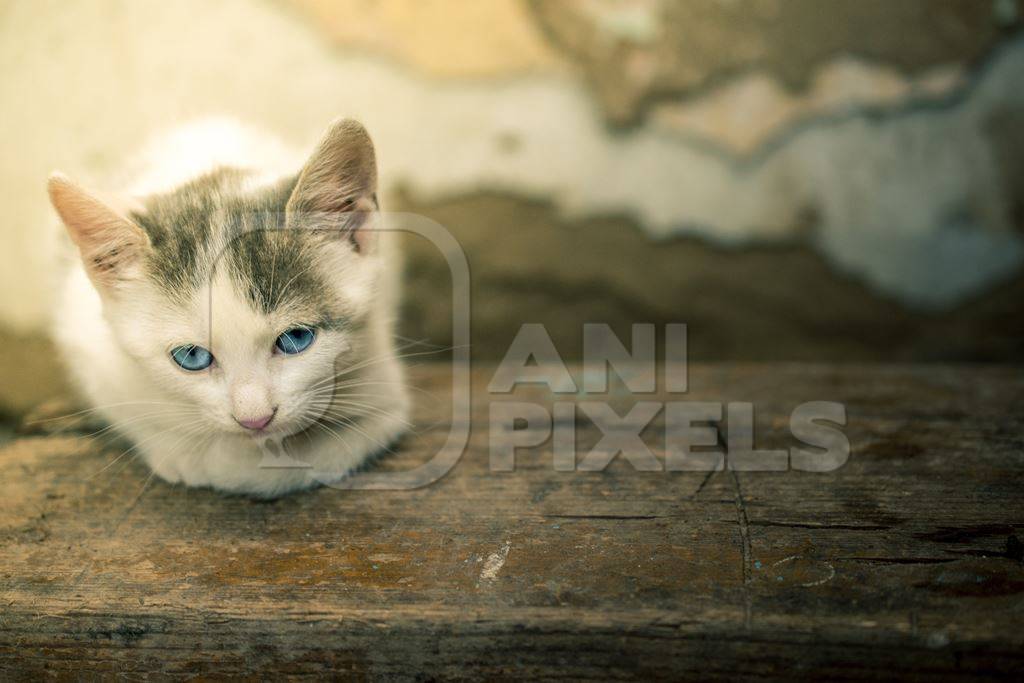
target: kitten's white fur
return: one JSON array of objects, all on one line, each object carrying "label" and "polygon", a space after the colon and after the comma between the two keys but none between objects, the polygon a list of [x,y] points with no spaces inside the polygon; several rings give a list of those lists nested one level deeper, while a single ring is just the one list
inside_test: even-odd
[{"label": "kitten's white fur", "polygon": [[[133,450],[165,481],[269,498],[337,480],[392,443],[405,429],[409,404],[392,338],[392,320],[397,302],[397,256],[391,236],[382,231],[369,255],[338,248],[317,265],[334,274],[337,293],[367,320],[362,339],[349,339],[344,331],[321,333],[308,352],[284,359],[267,357],[276,331],[287,322],[258,312],[219,272],[181,311],[171,310],[154,286],[138,285],[127,299],[113,304],[101,297],[78,257],[72,260],[61,290],[54,325],[54,336],[76,384],[95,409],[133,442]],[[244,167],[258,171],[248,182],[252,190],[301,169],[301,158],[267,135],[221,118],[192,124],[163,135],[148,147],[124,193],[133,197],[169,190],[218,166]],[[319,380],[339,370],[345,378],[346,362],[358,370],[362,407],[347,404],[359,421],[352,429],[344,418],[319,423],[312,418],[323,412],[305,392]],[[191,376],[167,360],[167,344],[174,341],[213,338],[214,355],[234,364],[234,377]],[[247,402],[279,405],[276,421],[282,430],[257,439],[233,422],[232,409]]]}]

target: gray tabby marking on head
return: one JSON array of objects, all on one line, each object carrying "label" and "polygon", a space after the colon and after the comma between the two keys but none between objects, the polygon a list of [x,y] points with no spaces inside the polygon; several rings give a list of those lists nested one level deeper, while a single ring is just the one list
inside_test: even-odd
[{"label": "gray tabby marking on head", "polygon": [[293,177],[256,192],[243,192],[243,184],[249,173],[239,169],[221,167],[168,193],[150,197],[145,203],[145,211],[131,216],[148,235],[152,245],[149,261],[151,276],[163,289],[176,298],[186,297],[208,282],[219,264],[226,265],[233,279],[258,310],[269,312],[296,298],[314,296],[324,288],[309,265],[315,256],[308,234],[286,229],[284,210],[297,180]]},{"label": "gray tabby marking on head", "polygon": [[318,236],[307,231],[283,228],[283,211],[280,206],[276,211],[237,216],[248,223],[231,241],[226,251],[226,259],[233,281],[258,310],[267,313],[301,302],[317,301],[329,291],[313,266],[318,256],[317,247]]},{"label": "gray tabby marking on head", "polygon": [[372,143],[365,129],[355,121],[343,120],[333,124],[298,176],[256,191],[246,189],[247,172],[233,168],[219,168],[168,193],[148,198],[144,210],[131,216],[149,237],[152,247],[149,259],[151,275],[172,297],[185,298],[208,281],[223,261],[240,292],[259,310],[267,313],[297,302],[309,303],[329,291],[313,267],[319,242],[326,236],[344,235],[358,252],[363,246],[357,233],[368,212],[376,210],[376,160]]},{"label": "gray tabby marking on head", "polygon": [[151,275],[169,293],[179,296],[186,296],[200,286],[209,276],[210,257],[209,250],[214,220],[228,193],[239,188],[246,175],[244,171],[231,168],[222,168],[210,172],[179,187],[172,192],[150,196],[144,203],[144,211],[132,213],[131,218],[148,234],[152,248],[148,259]]}]

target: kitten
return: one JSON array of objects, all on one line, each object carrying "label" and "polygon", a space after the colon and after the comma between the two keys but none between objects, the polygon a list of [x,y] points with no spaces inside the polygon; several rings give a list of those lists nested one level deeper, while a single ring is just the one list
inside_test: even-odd
[{"label": "kitten", "polygon": [[391,236],[381,229],[376,196],[376,162],[372,142],[362,125],[346,119],[333,124],[306,163],[281,172],[290,157],[278,143],[231,122],[215,121],[184,127],[157,142],[137,182],[116,198],[99,197],[57,173],[49,179],[49,197],[78,252],[61,290],[54,336],[76,383],[93,407],[134,444],[134,450],[156,475],[169,482],[269,498],[338,480],[395,441],[407,425],[408,400],[392,337],[397,265]]}]

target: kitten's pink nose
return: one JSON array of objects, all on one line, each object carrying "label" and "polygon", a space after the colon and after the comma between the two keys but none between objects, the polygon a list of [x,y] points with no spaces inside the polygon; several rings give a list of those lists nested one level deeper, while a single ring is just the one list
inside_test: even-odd
[{"label": "kitten's pink nose", "polygon": [[273,418],[277,410],[261,417],[250,419],[240,419],[236,418],[236,421],[245,428],[257,431],[261,430],[269,424]]}]

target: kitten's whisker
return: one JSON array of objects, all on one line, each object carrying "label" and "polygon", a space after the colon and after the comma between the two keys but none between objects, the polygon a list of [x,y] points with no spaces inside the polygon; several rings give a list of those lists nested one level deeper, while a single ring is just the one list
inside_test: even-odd
[{"label": "kitten's whisker", "polygon": [[169,402],[145,401],[128,401],[118,403],[110,404],[84,409],[64,415],[47,418],[43,418],[26,422],[25,425],[33,425],[66,419],[112,408],[136,405],[161,405],[187,407],[194,407],[187,403]]},{"label": "kitten's whisker", "polygon": [[377,446],[382,450],[393,452],[389,447],[368,434],[357,426],[354,421],[350,420],[343,422],[332,416],[326,415],[321,418],[321,423],[325,424],[330,423],[342,428],[342,429],[354,431],[359,434],[364,438]]},{"label": "kitten's whisker", "polygon": [[[454,350],[458,348],[469,348],[469,345],[460,345],[458,346],[453,346],[437,351],[424,351],[404,354],[388,352],[365,360],[352,366],[348,367],[334,375],[334,378],[342,377],[358,370],[367,368],[380,363],[386,362],[393,359],[400,360],[409,358],[427,356],[449,350]],[[327,378],[323,381],[328,381],[332,378]],[[401,351],[402,347],[396,350]]]},{"label": "kitten's whisker", "polygon": [[[349,381],[336,383],[333,388],[341,389],[354,388],[359,388],[371,386],[379,386],[398,387],[404,389],[408,389],[419,392],[431,398],[435,398],[435,395],[423,388],[400,381],[376,380],[357,381],[353,379]],[[387,396],[388,394],[382,392],[381,396]],[[326,387],[327,390],[333,387]],[[321,389],[326,389],[322,386]]]},{"label": "kitten's whisker", "polygon": [[[135,443],[115,457],[113,461],[96,473],[86,478],[88,480],[96,476],[124,457],[134,452],[140,452],[140,448],[145,444],[168,433],[172,432],[180,428],[182,425],[174,425],[165,429],[159,431],[140,441]],[[195,422],[184,426],[188,431],[199,430],[206,426],[201,423]]]},{"label": "kitten's whisker", "polygon": [[90,433],[81,435],[85,438],[97,439],[99,436],[103,439],[114,438],[127,435],[123,433],[125,426],[143,424],[147,421],[154,421],[164,418],[180,420],[200,416],[199,410],[178,410],[176,411],[155,411],[138,415],[134,415]]},{"label": "kitten's whisker", "polygon": [[445,347],[431,343],[426,339],[417,340],[405,337],[397,334],[393,334],[391,337],[408,343],[404,348],[409,348],[413,346],[426,346],[438,350],[449,350],[455,347]]},{"label": "kitten's whisker", "polygon": [[457,348],[453,346],[444,349],[427,351],[422,351],[407,353],[400,353],[401,349],[397,349],[395,353],[389,352],[381,355],[364,361],[348,368],[344,371],[335,376],[339,376],[393,359],[399,360],[403,359],[433,355]]},{"label": "kitten's whisker", "polygon": [[322,396],[312,397],[308,399],[309,404],[313,406],[324,407],[331,407],[332,405],[345,406],[353,406],[377,411],[383,414],[389,415],[392,413],[388,409],[388,405],[380,405],[374,402],[359,399],[365,396],[372,398],[387,398],[376,394],[336,394]]},{"label": "kitten's whisker", "polygon": [[163,411],[133,416],[90,433],[82,435],[82,438],[95,440],[101,448],[105,448],[115,441],[120,438],[127,438],[124,427],[144,424],[148,421],[155,421],[161,418],[186,418],[199,415],[198,411],[190,412],[177,412],[171,413]]},{"label": "kitten's whisker", "polygon": [[[160,460],[156,467],[151,467],[151,472],[144,482],[142,487],[139,493],[136,497],[133,505],[141,498],[155,477],[158,467],[162,466],[163,462],[174,453],[175,450],[182,439],[180,437],[177,443],[176,441],[174,448],[168,450]],[[192,432],[188,438],[192,438],[201,435],[201,431],[197,432],[196,433],[193,428]],[[192,427],[198,426],[200,423],[194,423]]]},{"label": "kitten's whisker", "polygon": [[[90,475],[85,478],[85,481],[88,481],[103,473],[126,456],[137,450],[137,449],[140,444],[132,444],[129,448],[125,449],[99,470]],[[169,430],[163,430],[163,432],[158,432],[157,435],[158,435]]]},{"label": "kitten's whisker", "polygon": [[[422,432],[412,424],[407,422],[396,415],[388,414],[386,415],[378,415],[378,417],[393,419],[403,426],[405,430],[417,436]],[[339,418],[343,417],[349,419],[353,416],[358,417],[376,417],[367,413],[361,413],[353,410],[349,410],[341,413],[336,413],[330,412],[325,414],[326,417],[335,418]]]},{"label": "kitten's whisker", "polygon": [[315,424],[326,431],[327,431],[334,436],[340,441],[345,444],[349,451],[351,452],[351,447],[347,442],[342,436],[342,435],[333,429],[326,423],[318,420]]},{"label": "kitten's whisker", "polygon": [[324,431],[327,435],[340,443],[350,455],[354,452],[352,447],[344,437],[325,423],[318,421],[313,425]]},{"label": "kitten's whisker", "polygon": [[[331,405],[326,407],[323,414],[333,416],[342,416],[349,417],[353,415],[360,417],[375,417],[392,420],[396,421],[411,431],[416,431],[412,423],[393,412],[387,411],[375,406],[368,406],[355,403],[344,405]],[[338,408],[344,408],[344,410],[338,410]]]},{"label": "kitten's whisker", "polygon": [[347,402],[333,401],[316,407],[326,408],[325,413],[331,412],[332,408],[346,408],[348,413],[360,416],[374,416],[397,420],[406,427],[412,428],[413,424],[407,420],[397,415],[378,406],[353,402]]},{"label": "kitten's whisker", "polygon": [[[389,445],[382,443],[365,432],[355,429],[363,436],[374,443],[380,450],[393,455],[394,451]],[[318,422],[319,426],[330,431],[334,434],[341,437],[351,453],[351,448],[347,439],[345,439],[337,432],[329,427],[327,422]],[[330,422],[344,430],[353,429],[355,425],[346,425],[335,420]]]}]

